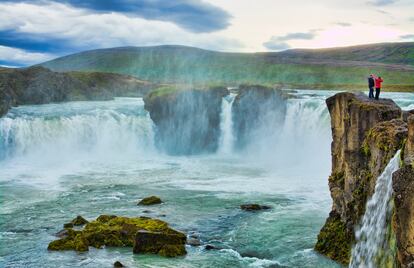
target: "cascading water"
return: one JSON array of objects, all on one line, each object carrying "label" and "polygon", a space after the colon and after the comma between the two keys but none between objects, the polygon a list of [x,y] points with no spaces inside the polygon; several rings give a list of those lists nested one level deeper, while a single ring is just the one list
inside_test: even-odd
[{"label": "cascading water", "polygon": [[387,243],[386,239],[387,225],[389,223],[392,210],[391,200],[392,192],[392,175],[399,167],[400,150],[398,151],[388,164],[382,174],[378,177],[375,188],[375,192],[369,201],[367,202],[366,211],[363,217],[361,227],[356,232],[356,239],[357,241],[352,251],[352,259],[349,267],[354,268],[361,267],[372,268],[379,267],[377,261],[378,255],[384,248],[386,251]]},{"label": "cascading water", "polygon": [[54,104],[39,106],[25,106],[14,109],[5,117],[0,119],[0,158],[5,159],[27,156],[35,158],[50,159],[75,158],[81,154],[93,155],[93,157],[105,157],[117,155],[148,153],[152,146],[152,122],[147,114],[143,109],[143,99],[130,99],[126,98],[108,102],[95,102]]},{"label": "cascading water", "polygon": [[236,95],[235,93],[231,93],[227,96],[223,97],[221,109],[220,122],[220,131],[221,133],[220,138],[219,149],[219,153],[224,154],[228,154],[232,152],[233,148],[234,140],[233,131],[232,108]]}]

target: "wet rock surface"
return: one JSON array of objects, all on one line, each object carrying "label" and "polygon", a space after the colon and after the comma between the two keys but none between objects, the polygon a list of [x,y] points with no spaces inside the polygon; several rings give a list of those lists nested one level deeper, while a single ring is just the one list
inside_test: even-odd
[{"label": "wet rock surface", "polygon": [[[162,202],[162,201],[159,197],[155,196],[144,197],[140,202],[139,200],[138,205],[148,206],[151,205],[161,204]],[[149,213],[151,211],[145,211],[145,213]]]},{"label": "wet rock surface", "polygon": [[132,218],[123,217],[112,215],[101,215],[94,221],[87,223],[82,230],[67,229],[67,232],[63,238],[50,242],[47,250],[65,250],[88,251],[90,246],[97,248],[102,248],[103,246],[112,247],[134,247],[134,253],[152,253],[170,257],[178,256],[186,254],[185,247],[186,236],[182,233],[170,228],[166,222],[159,220],[146,217]]},{"label": "wet rock surface", "polygon": [[401,147],[407,134],[407,124],[401,120],[401,109],[390,99],[373,100],[369,99],[363,94],[339,93],[326,100],[331,119],[331,124],[333,141],[331,146],[332,162],[332,171],[329,180],[329,186],[333,203],[332,210],[325,224],[319,234],[315,250],[343,264],[348,264],[350,256],[352,244],[354,240],[354,227],[358,224],[365,211],[366,203],[373,192],[377,177],[381,174],[388,162]]},{"label": "wet rock surface", "polygon": [[240,210],[241,209],[245,211],[255,211],[266,210],[271,209],[271,207],[266,205],[252,204],[244,204],[240,206]]}]

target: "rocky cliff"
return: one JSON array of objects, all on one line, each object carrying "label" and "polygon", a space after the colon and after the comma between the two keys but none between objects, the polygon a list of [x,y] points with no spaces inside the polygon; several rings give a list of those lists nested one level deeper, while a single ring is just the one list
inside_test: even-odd
[{"label": "rocky cliff", "polygon": [[236,148],[244,148],[254,136],[258,129],[265,124],[270,124],[270,121],[276,121],[276,123],[282,127],[286,112],[286,102],[287,96],[280,90],[258,85],[241,85],[238,90],[238,93],[234,101],[232,111],[233,123],[233,127],[235,138]]},{"label": "rocky cliff", "polygon": [[164,87],[151,92],[144,98],[145,104],[145,108],[150,114],[156,128],[155,141],[158,148],[172,155],[195,154],[213,152],[217,150],[219,144],[220,130],[220,118],[222,98],[230,93],[225,87],[216,87],[205,89],[194,89],[171,87]]},{"label": "rocky cliff", "polygon": [[393,174],[394,206],[395,206],[393,218],[393,228],[395,232],[397,243],[397,256],[399,265],[403,268],[410,268],[414,267],[414,114],[408,118],[408,136],[404,148],[402,156],[403,162],[403,167]]},{"label": "rocky cliff", "polygon": [[106,73],[77,72],[63,73],[53,72],[43,67],[38,66],[22,69],[0,69],[0,116],[4,115],[10,107],[25,104],[40,104],[76,100],[104,100],[111,99],[116,96],[143,96],[155,86],[148,82],[141,81],[135,78],[116,74]]},{"label": "rocky cliff", "polygon": [[357,95],[350,93],[340,93],[326,100],[331,117],[332,135],[333,139],[331,148],[332,158],[332,172],[329,178],[329,186],[333,202],[332,210],[319,235],[315,250],[345,265],[349,262],[351,249],[354,238],[354,227],[359,224],[360,220],[364,213],[367,200],[372,195],[377,178],[397,150],[401,148],[407,133],[406,123],[400,120],[402,113],[399,107],[391,100],[384,99],[379,101],[373,101],[362,95]]}]

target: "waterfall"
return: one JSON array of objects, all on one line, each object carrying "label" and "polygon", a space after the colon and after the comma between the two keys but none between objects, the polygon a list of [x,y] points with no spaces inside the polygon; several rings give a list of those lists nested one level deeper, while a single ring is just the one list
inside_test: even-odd
[{"label": "waterfall", "polygon": [[0,159],[10,159],[14,157],[31,157],[37,160],[41,159],[45,161],[66,158],[73,159],[81,155],[87,155],[97,158],[112,157],[148,153],[153,146],[152,122],[143,107],[143,99],[121,98],[114,101],[102,102],[78,102],[32,106],[24,106],[14,109],[5,117],[0,119]]},{"label": "waterfall", "polygon": [[377,267],[376,259],[381,250],[385,248],[387,243],[386,239],[387,225],[389,223],[392,210],[391,200],[392,192],[392,175],[399,167],[400,150],[398,151],[388,164],[382,174],[378,177],[375,188],[375,192],[371,198],[367,203],[366,210],[362,220],[362,225],[356,232],[356,239],[357,241],[352,251],[352,259],[349,267],[353,268],[362,267],[372,268]]},{"label": "waterfall", "polygon": [[233,131],[232,108],[236,95],[237,94],[231,93],[223,98],[221,107],[220,122],[220,134],[221,132],[219,147],[219,153],[228,154],[232,152],[233,148],[234,140]]}]

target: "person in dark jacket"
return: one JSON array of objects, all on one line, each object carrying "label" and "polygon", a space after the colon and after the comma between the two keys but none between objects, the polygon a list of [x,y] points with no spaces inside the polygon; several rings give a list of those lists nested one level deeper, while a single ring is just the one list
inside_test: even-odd
[{"label": "person in dark jacket", "polygon": [[369,95],[369,98],[374,98],[374,86],[375,84],[373,74],[371,74],[368,78]]}]

